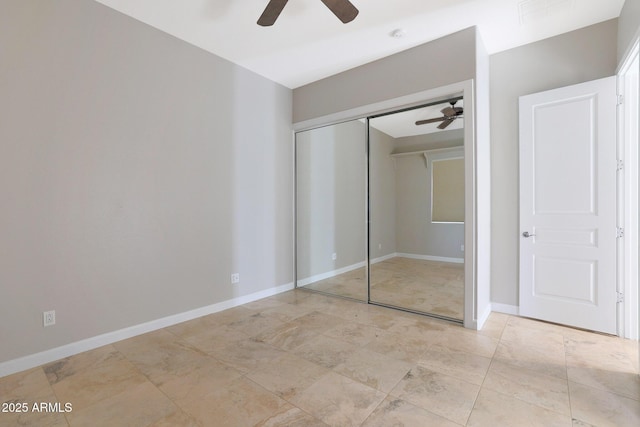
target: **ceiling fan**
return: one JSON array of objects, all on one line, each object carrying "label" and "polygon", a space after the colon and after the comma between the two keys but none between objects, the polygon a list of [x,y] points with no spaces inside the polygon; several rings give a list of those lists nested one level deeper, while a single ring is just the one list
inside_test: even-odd
[{"label": "ceiling fan", "polygon": [[[320,0],[344,23],[351,22],[359,13],[358,9],[348,0]],[[256,23],[261,26],[269,26],[273,25],[289,0],[270,0],[264,11]]]},{"label": "ceiling fan", "polygon": [[454,107],[458,100],[456,99],[449,101],[450,104],[451,105],[441,110],[443,117],[421,120],[415,122],[416,125],[422,125],[430,123],[441,122],[441,124],[436,127],[439,129],[444,129],[450,125],[457,118],[462,116],[463,112],[463,107]]}]

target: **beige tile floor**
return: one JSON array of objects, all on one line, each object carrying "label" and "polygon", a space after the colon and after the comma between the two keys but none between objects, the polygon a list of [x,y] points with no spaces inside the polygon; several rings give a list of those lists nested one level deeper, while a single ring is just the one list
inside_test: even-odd
[{"label": "beige tile floor", "polygon": [[72,403],[72,413],[0,413],[0,426],[368,426],[635,426],[640,426],[640,380],[638,376],[637,343],[498,313],[492,314],[483,330],[478,332],[422,316],[313,293],[295,290],[93,350],[0,379],[0,402],[20,403],[49,402]]},{"label": "beige tile floor", "polygon": [[[371,280],[371,300],[378,303],[436,315],[458,320],[463,320],[464,300],[464,264],[411,259],[402,257],[395,257],[372,265]],[[362,268],[309,284],[306,288],[335,295],[366,301],[367,295],[366,270]]]}]

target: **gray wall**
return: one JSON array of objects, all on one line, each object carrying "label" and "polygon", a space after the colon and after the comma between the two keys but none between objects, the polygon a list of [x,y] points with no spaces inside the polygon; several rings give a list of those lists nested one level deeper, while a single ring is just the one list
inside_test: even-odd
[{"label": "gray wall", "polygon": [[[297,280],[303,280],[307,278],[364,262],[366,258],[365,236],[366,230],[366,132],[365,125],[358,120],[296,133],[296,173],[297,185],[296,189],[297,239]],[[332,253],[337,254],[337,260],[332,260]]]},{"label": "gray wall", "polygon": [[396,253],[396,171],[393,160],[390,156],[394,149],[394,139],[388,135],[374,128],[370,128],[370,149],[369,192],[371,229],[370,234],[370,258],[375,259]]},{"label": "gray wall", "polygon": [[476,28],[469,28],[439,39],[364,65],[293,90],[293,122],[297,123],[350,109],[423,91],[470,79],[475,77]]},{"label": "gray wall", "polygon": [[[393,216],[396,242],[395,252],[453,258],[463,258],[464,254],[460,249],[460,245],[464,244],[464,224],[455,224],[433,223],[429,221],[431,209],[431,175],[422,155],[396,157],[393,161],[389,154],[445,148],[460,147],[460,154],[463,154],[463,128],[449,131],[391,139],[391,144],[386,153],[387,171],[383,179],[394,186],[391,196],[386,200],[393,200],[392,206],[396,210]],[[372,249],[377,249],[376,241],[372,238]],[[372,161],[380,161],[372,151]],[[373,178],[378,167],[374,166],[371,173]],[[372,251],[372,257],[382,256]],[[377,229],[373,221],[373,230]],[[375,118],[371,121],[375,126]]]},{"label": "gray wall", "polygon": [[[0,362],[291,282],[292,278],[292,207],[291,91],[239,67],[116,12],[96,2],[83,0],[3,0],[0,4],[0,186],[2,205],[0,216]],[[57,325],[42,328],[42,311],[56,309]],[[230,286],[230,272],[241,273],[240,285]]]},{"label": "gray wall", "polygon": [[617,48],[617,61],[621,62],[632,46],[635,39],[638,35],[638,30],[640,26],[640,0],[626,0],[619,18],[619,22]]},{"label": "gray wall", "polygon": [[[296,133],[297,183],[297,269],[298,281],[357,264],[365,261],[365,162],[365,125],[359,120],[347,122]],[[460,247],[464,242],[464,224],[433,224],[429,223],[431,178],[422,155],[393,159],[390,154],[398,151],[398,144],[424,150],[436,146],[462,146],[462,136],[460,131],[445,132],[417,137],[395,139],[374,128],[370,128],[370,202],[371,238],[370,257],[374,260],[397,252],[444,257],[462,258]],[[332,253],[337,253],[337,260],[331,260]]]},{"label": "gray wall", "polygon": [[[397,211],[396,216],[397,252],[410,254],[463,259],[464,255],[460,248],[464,241],[464,224],[431,223],[431,169],[427,168],[424,156],[420,154],[407,156],[396,157],[396,201]],[[434,160],[441,160],[450,157],[431,153],[430,158]],[[464,154],[461,146],[459,154]]]},{"label": "gray wall", "polygon": [[617,20],[612,20],[490,56],[491,98],[490,104],[491,116],[492,236],[491,301],[511,305],[518,305],[519,192],[518,145],[518,98],[524,95],[583,82],[615,74],[616,64]]}]

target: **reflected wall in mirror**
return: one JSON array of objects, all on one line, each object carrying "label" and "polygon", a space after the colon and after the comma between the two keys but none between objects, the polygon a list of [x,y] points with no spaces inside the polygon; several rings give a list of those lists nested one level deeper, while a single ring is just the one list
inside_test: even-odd
[{"label": "reflected wall in mirror", "polygon": [[[447,102],[369,119],[369,138],[370,270],[370,298],[372,302],[460,321],[464,318],[464,169],[463,102],[460,98],[453,106]],[[446,120],[451,120],[444,129],[438,129]],[[424,119],[431,122],[423,125],[415,125]]]},{"label": "reflected wall in mirror", "polygon": [[362,119],[296,133],[296,286],[330,294],[366,301],[368,296],[366,272],[366,125]]}]

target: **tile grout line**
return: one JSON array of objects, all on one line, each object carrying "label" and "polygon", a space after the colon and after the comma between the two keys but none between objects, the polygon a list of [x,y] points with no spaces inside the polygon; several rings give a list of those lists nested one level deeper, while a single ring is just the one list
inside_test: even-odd
[{"label": "tile grout line", "polygon": [[[525,400],[517,396],[510,395],[499,390],[487,389],[497,393],[514,399],[524,403],[538,408],[547,411],[563,416],[567,415],[549,408],[544,407],[535,403]],[[563,347],[565,350],[563,353],[565,361],[565,372],[566,376],[568,397],[569,399],[570,418],[574,420],[573,414],[571,408],[570,391],[568,383],[569,383],[567,368],[566,355],[566,347],[564,341],[564,335],[563,338]],[[492,359],[482,384],[480,391],[484,388],[484,383],[489,372],[494,363],[495,355],[495,351]],[[497,345],[500,345],[502,338],[502,333]],[[507,325],[505,322],[505,326],[503,329],[503,334],[505,330]],[[505,363],[509,365],[509,362],[502,362]],[[474,411],[475,409],[475,401],[474,403]],[[552,376],[551,376],[551,378],[557,378]],[[497,346],[496,351],[497,353]]]},{"label": "tile grout line", "polygon": [[[53,386],[50,382],[44,369],[44,365],[42,365],[38,368],[41,370],[47,381],[47,383],[52,393],[58,402],[60,403],[60,399]],[[63,415],[66,422],[69,427],[71,427],[71,423],[68,417],[66,411]]]},{"label": "tile grout line", "polygon": [[[492,369],[497,366],[496,364],[501,362],[497,355],[499,347],[502,343],[513,342],[508,340],[504,340],[506,331],[512,318],[510,315],[502,325],[496,340],[497,342],[493,351],[488,365],[473,401],[470,412],[463,425],[469,425],[470,419],[477,410],[480,395],[483,391],[495,391],[499,394],[515,399],[533,407],[536,407],[566,417],[567,413],[561,413],[538,404],[497,390],[486,388],[486,380]],[[289,400],[279,396],[276,392],[271,391],[247,376],[256,370],[252,369],[246,372],[239,371],[232,366],[217,358],[217,357],[198,348],[178,334],[165,328],[160,329],[170,334],[166,339],[172,343],[183,345],[188,349],[195,351],[201,354],[211,361],[215,361],[236,371],[241,375],[237,378],[243,378],[250,381],[260,389],[265,391],[270,395],[287,403],[314,419],[324,422],[312,414],[293,403]],[[639,399],[588,384],[583,384],[579,381],[572,381],[569,377],[568,370],[569,366],[568,363],[569,359],[568,354],[571,348],[570,343],[573,340],[571,332],[558,332],[562,337],[562,347],[564,362],[565,383],[567,388],[567,395],[568,399],[570,420],[575,420],[573,404],[571,397],[571,384],[579,385],[588,389],[600,392],[605,392],[613,396],[623,397],[637,402]],[[329,372],[360,384],[382,393],[381,399],[358,425],[361,426],[367,422],[377,410],[381,408],[385,401],[392,398],[396,398],[411,404],[403,399],[392,395],[393,390],[401,383],[404,377],[402,377],[391,386],[388,392],[384,391],[341,373],[337,372],[332,369],[328,369]],[[126,353],[117,348],[118,342],[111,344],[114,350],[124,358],[127,362],[141,376],[174,405],[180,411],[191,419],[195,419],[186,411],[172,399],[151,380]],[[420,366],[420,360],[435,346],[439,344],[437,339],[430,334],[422,334],[420,340],[424,345],[424,349],[415,360],[415,363],[412,359],[409,364],[414,365],[407,372]],[[356,320],[352,319],[345,319],[334,314],[324,313],[320,307],[307,314],[316,312],[334,317],[344,324],[362,325],[359,321],[365,318]],[[293,354],[294,349],[286,350],[266,342],[260,342],[269,347],[287,354],[296,356],[316,365],[324,367],[324,366],[303,357]],[[50,390],[55,399],[59,401],[58,396],[47,376],[44,365],[37,367],[44,376]],[[333,339],[363,348],[366,346],[360,346],[338,337],[326,335],[327,331],[317,334]],[[451,421],[449,418],[439,415],[421,407],[419,404],[415,406],[442,418]],[[404,360],[381,353],[371,351],[394,360]],[[515,328],[534,329],[524,325],[511,325]],[[69,414],[64,414],[64,418],[68,426],[72,426],[68,417]],[[465,350],[455,350],[463,353],[472,354],[477,354],[473,352]],[[387,331],[372,324],[368,325],[377,328],[383,331]],[[220,323],[220,327],[227,325],[231,322]],[[318,379],[309,386],[304,389],[305,390],[317,383]],[[150,347],[151,351],[161,346],[156,347],[154,343],[154,346]],[[458,378],[455,375],[443,374],[454,378]],[[277,411],[269,416],[276,416],[279,412]],[[254,336],[246,338],[248,340],[254,340]],[[624,349],[624,354],[628,356],[628,351]],[[233,343],[228,343],[227,346],[233,346]],[[431,368],[423,367],[424,369],[432,370]],[[293,322],[297,319],[291,319],[290,322]],[[235,331],[240,335],[241,331]],[[296,304],[291,304],[291,306],[296,306]],[[559,361],[552,365],[557,365]],[[399,321],[398,325],[403,323]],[[420,351],[421,346],[417,348]],[[547,363],[551,365],[552,361]],[[212,325],[211,329],[215,329]],[[446,329],[443,333],[447,333]],[[441,344],[445,347],[448,346]]]},{"label": "tile grout line", "polygon": [[[177,410],[185,414],[191,419],[195,421],[195,418],[189,413],[177,402],[169,396],[149,378],[149,376],[140,370],[133,361],[129,359],[127,355],[116,348],[116,350],[122,354],[125,359],[131,363],[138,372],[146,378],[148,382],[152,385],[175,406]],[[171,333],[167,328],[160,329],[173,335],[176,339],[171,343],[177,343],[175,342],[180,341],[188,345],[187,347],[191,348],[190,344],[184,340],[176,334]],[[194,348],[192,349],[200,353],[207,354],[198,349]],[[210,358],[212,356],[206,355]]]},{"label": "tile grout line", "polygon": [[[242,377],[251,382],[265,391],[278,399],[283,401],[313,418],[323,422],[323,421],[318,419],[317,417],[295,404],[289,400],[284,398],[273,392],[247,376],[250,372],[246,373],[248,374],[243,374]],[[266,420],[261,420],[256,423],[256,425],[261,423]],[[273,413],[269,416],[274,415]]]},{"label": "tile grout line", "polygon": [[479,388],[473,403],[472,408],[466,420],[464,425],[467,426],[471,417],[476,409],[476,406],[481,392],[482,392],[487,375],[488,375],[492,365],[493,365],[498,346],[499,346],[502,338],[502,335],[506,326],[506,321],[503,327],[495,349],[492,355],[491,359]]},{"label": "tile grout line", "polygon": [[570,380],[569,377],[568,365],[567,356],[568,350],[567,343],[568,339],[563,333],[563,343],[565,363],[566,382],[569,404],[570,415],[572,422],[577,419],[574,415],[573,402],[571,394]]},{"label": "tile grout line", "polygon": [[475,409],[481,392],[482,392],[487,375],[488,375],[492,365],[493,365],[498,346],[499,346],[502,339],[502,336],[506,327],[509,317],[507,319],[502,327],[498,338],[497,339],[497,343],[495,348],[490,359],[489,366],[488,366],[481,383],[479,386],[478,391],[475,398],[473,403],[472,408],[466,420],[464,426],[468,425],[470,419]]}]

